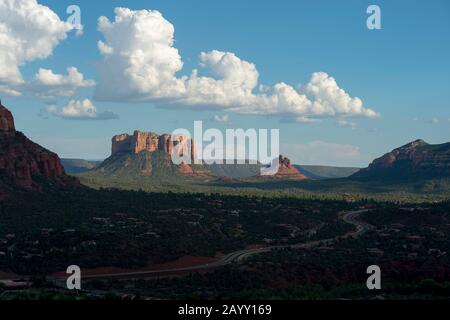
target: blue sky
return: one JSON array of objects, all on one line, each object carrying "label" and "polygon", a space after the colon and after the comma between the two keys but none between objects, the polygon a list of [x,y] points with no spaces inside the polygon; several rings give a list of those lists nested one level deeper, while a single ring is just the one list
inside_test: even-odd
[{"label": "blue sky", "polygon": [[[76,37],[73,31],[55,46],[50,57],[22,63],[20,70],[25,81],[32,79],[39,68],[51,69],[56,74],[66,74],[67,67],[74,66],[87,78],[99,83],[98,66],[103,58],[97,47],[97,41],[106,39],[97,27],[99,16],[105,16],[113,22],[115,7],[158,10],[175,29],[173,46],[177,48],[184,64],[178,75],[189,75],[192,69],[198,68],[200,53],[215,50],[233,53],[241,59],[253,63],[259,72],[259,82],[271,86],[281,82],[294,86],[308,83],[314,72],[324,72],[335,79],[338,85],[352,97],[360,97],[364,106],[378,112],[380,117],[336,116],[320,117],[319,122],[311,123],[288,121],[293,116],[248,115],[226,109],[186,108],[178,106],[174,108],[147,99],[143,102],[127,101],[96,101],[93,86],[77,89],[73,97],[57,97],[51,101],[58,110],[72,100],[90,99],[100,113],[109,109],[120,119],[100,120],[70,120],[40,111],[48,106],[48,102],[29,94],[16,97],[1,96],[3,103],[13,111],[18,129],[37,142],[65,157],[96,159],[108,157],[110,149],[110,140],[113,135],[138,129],[164,133],[180,127],[191,129],[194,120],[205,120],[205,126],[224,128],[280,128],[282,151],[297,163],[349,166],[365,166],[375,157],[417,138],[421,138],[431,143],[449,142],[450,129],[450,4],[447,0],[417,1],[222,1],[195,0],[191,1],[88,1],[42,0],[38,2],[51,9],[63,20],[67,19],[66,9],[71,3],[81,7],[83,35]],[[366,9],[371,3],[380,6],[382,15],[382,30],[368,30],[366,26]],[[219,123],[211,120],[215,115],[229,116],[229,123]]]}]

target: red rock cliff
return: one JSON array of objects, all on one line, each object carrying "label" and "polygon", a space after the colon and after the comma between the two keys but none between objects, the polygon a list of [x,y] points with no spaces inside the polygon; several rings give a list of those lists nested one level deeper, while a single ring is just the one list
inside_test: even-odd
[{"label": "red rock cliff", "polygon": [[196,158],[195,148],[195,144],[193,140],[189,140],[187,137],[179,136],[173,140],[170,134],[157,135],[156,133],[148,132],[135,131],[133,135],[125,134],[116,135],[112,139],[112,155],[119,153],[132,153],[136,154],[145,151],[153,152],[159,150],[171,154],[175,146],[184,142],[188,143],[191,151],[191,159],[193,163]]},{"label": "red rock cliff", "polygon": [[0,131],[2,132],[15,131],[15,129],[13,117],[10,111],[0,104]]},{"label": "red rock cliff", "polygon": [[12,187],[21,187],[32,190],[40,190],[43,186],[43,182],[50,184],[61,186],[75,186],[79,184],[77,179],[67,176],[59,158],[55,153],[49,151],[28,139],[23,133],[15,131],[14,120],[11,112],[0,104],[0,185]]},{"label": "red rock cliff", "polygon": [[445,178],[450,176],[450,143],[431,145],[420,139],[409,143],[399,148],[395,149],[379,158],[375,159],[367,168],[362,169],[351,176],[352,178],[363,179],[371,178],[372,179],[394,179],[398,178],[417,179]]}]

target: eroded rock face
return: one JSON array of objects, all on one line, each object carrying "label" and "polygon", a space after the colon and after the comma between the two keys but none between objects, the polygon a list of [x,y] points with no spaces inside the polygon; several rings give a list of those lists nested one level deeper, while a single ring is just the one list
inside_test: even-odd
[{"label": "eroded rock face", "polygon": [[[132,134],[134,135],[124,134],[117,135],[112,138],[112,156],[123,153],[127,153],[138,154],[144,151],[150,152],[161,151],[167,153],[167,161],[171,161],[171,155],[177,145],[184,142],[187,146],[184,148],[180,148],[179,156],[183,156],[183,149],[188,149],[190,154],[191,163],[195,163],[196,159],[195,144],[193,140],[183,136],[178,136],[174,139],[172,139],[172,135],[166,134],[159,135],[152,132],[146,132],[136,131]],[[190,164],[182,163],[176,167],[180,173],[184,175],[195,175],[196,173]],[[145,172],[146,176],[151,174],[152,169],[151,168]]]},{"label": "eroded rock face", "polygon": [[159,145],[158,147],[170,154],[172,153],[174,147],[174,143],[171,138],[171,135],[167,134],[164,134],[159,137]]},{"label": "eroded rock face", "polygon": [[171,154],[178,143],[186,143],[189,147],[191,151],[190,157],[193,163],[196,158],[195,144],[192,140],[182,136],[178,136],[173,140],[170,134],[157,135],[156,133],[150,132],[135,131],[133,135],[123,134],[117,135],[112,138],[112,155],[120,153],[132,153],[137,154],[143,151],[155,152],[159,150]]},{"label": "eroded rock face", "polygon": [[4,106],[0,106],[0,180],[1,184],[13,187],[21,187],[32,190],[38,190],[42,189],[43,183],[55,184],[59,186],[74,186],[79,185],[78,180],[72,177],[66,175],[64,169],[58,156],[54,153],[49,151],[28,139],[23,133],[15,131],[13,115]]},{"label": "eroded rock face", "polygon": [[412,179],[419,178],[441,178],[450,176],[450,143],[446,143],[438,145],[431,145],[422,140],[416,140],[392,151],[375,160],[366,168],[359,171],[352,176],[354,178],[376,178],[380,179],[393,178],[408,178]]}]

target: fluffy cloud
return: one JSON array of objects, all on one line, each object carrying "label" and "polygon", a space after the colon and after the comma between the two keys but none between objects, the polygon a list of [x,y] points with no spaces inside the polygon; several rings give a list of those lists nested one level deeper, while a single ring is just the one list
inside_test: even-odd
[{"label": "fluffy cloud", "polygon": [[212,119],[214,122],[225,123],[230,123],[229,115],[225,114],[227,115],[214,115]]},{"label": "fluffy cloud", "polygon": [[12,96],[20,96],[21,94],[21,92],[12,88],[8,85],[4,85],[0,84],[0,93],[1,95]]},{"label": "fluffy cloud", "polygon": [[96,108],[89,99],[86,99],[82,101],[74,100],[70,101],[67,105],[60,109],[59,109],[54,106],[50,106],[43,110],[44,113],[53,115],[64,119],[79,120],[105,120],[116,119],[119,117],[110,111],[106,111],[98,113]]},{"label": "fluffy cloud", "polygon": [[343,128],[356,129],[357,125],[355,122],[352,122],[345,119],[338,119],[337,122],[338,126]]},{"label": "fluffy cloud", "polygon": [[323,141],[314,141],[304,144],[282,144],[280,147],[281,154],[288,156],[294,164],[315,164],[345,166],[366,166],[371,160],[372,156],[363,154],[358,146],[347,144],[340,144]]},{"label": "fluffy cloud", "polygon": [[215,50],[200,53],[200,70],[195,69],[187,76],[177,76],[184,66],[181,57],[174,45],[174,26],[162,16],[160,12],[147,10],[133,11],[126,8],[116,8],[114,22],[105,17],[99,17],[98,28],[104,37],[104,41],[99,41],[98,46],[103,58],[99,65],[99,79],[95,94],[97,99],[107,101],[149,101],[161,106],[174,106],[194,108],[214,108],[242,114],[268,115],[310,123],[325,117],[377,117],[377,112],[365,107],[359,98],[353,97],[339,87],[335,79],[324,72],[313,73],[309,82],[298,89],[283,82],[270,86],[258,84],[259,72],[254,64],[241,59],[233,53]]},{"label": "fluffy cloud", "polygon": [[174,28],[158,11],[134,11],[124,8],[115,8],[116,17],[114,22],[110,22],[106,17],[99,17],[98,28],[105,38],[105,42],[99,42],[99,47],[104,58],[98,67],[100,80],[96,89],[96,97],[101,100],[154,100],[171,98],[175,99],[183,95],[186,89],[184,83],[185,79],[177,79],[174,74],[182,69],[183,64],[177,49],[173,47],[173,38]]},{"label": "fluffy cloud", "polygon": [[57,96],[64,97],[69,97],[73,96],[78,88],[91,87],[95,85],[95,81],[84,79],[84,75],[78,71],[76,67],[69,67],[67,70],[67,75],[55,74],[52,70],[40,68],[31,82],[24,85],[23,90],[27,92],[33,93],[43,98],[53,98]]},{"label": "fluffy cloud", "polygon": [[38,59],[43,59],[49,57],[59,42],[67,37],[67,33],[72,29],[71,25],[60,20],[58,16],[48,7],[38,4],[36,0],[2,0],[0,3],[0,92],[16,95],[20,93],[10,86],[19,85],[24,82],[19,67],[28,62]]},{"label": "fluffy cloud", "polygon": [[281,122],[292,123],[296,122],[294,123],[308,124],[312,124],[321,122],[321,120],[316,118],[312,118],[308,116],[295,116],[297,117],[286,118],[282,118]]},{"label": "fluffy cloud", "polygon": [[[46,99],[53,98],[57,96],[68,97],[73,96],[77,88],[94,86],[95,82],[91,80],[85,80],[83,74],[73,67],[67,69],[68,75],[55,74],[51,69],[40,69],[33,80],[28,82],[23,79],[20,69],[25,63],[40,59],[44,59],[52,55],[54,49],[62,40],[66,39],[67,35],[74,27],[69,23],[63,21],[48,7],[38,4],[36,0],[5,0],[0,2],[0,95],[18,96],[24,93],[30,93]],[[79,36],[81,28],[76,31]]]}]

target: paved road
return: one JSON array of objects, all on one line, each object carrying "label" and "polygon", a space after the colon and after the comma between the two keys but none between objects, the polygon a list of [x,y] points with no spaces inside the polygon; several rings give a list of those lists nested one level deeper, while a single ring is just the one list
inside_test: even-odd
[{"label": "paved road", "polygon": [[83,275],[83,279],[112,278],[122,278],[145,277],[183,273],[193,271],[199,271],[221,267],[237,262],[241,261],[252,256],[273,250],[290,248],[297,249],[309,249],[324,245],[330,245],[340,239],[344,239],[350,237],[357,238],[374,227],[359,219],[360,214],[368,212],[368,209],[366,209],[340,213],[338,217],[347,223],[355,226],[356,230],[349,232],[345,235],[337,236],[333,238],[318,240],[291,245],[268,246],[268,247],[248,249],[241,250],[230,253],[224,256],[218,260],[210,263],[186,267],[169,269],[141,271],[135,271],[116,273],[110,273],[90,275]]}]

